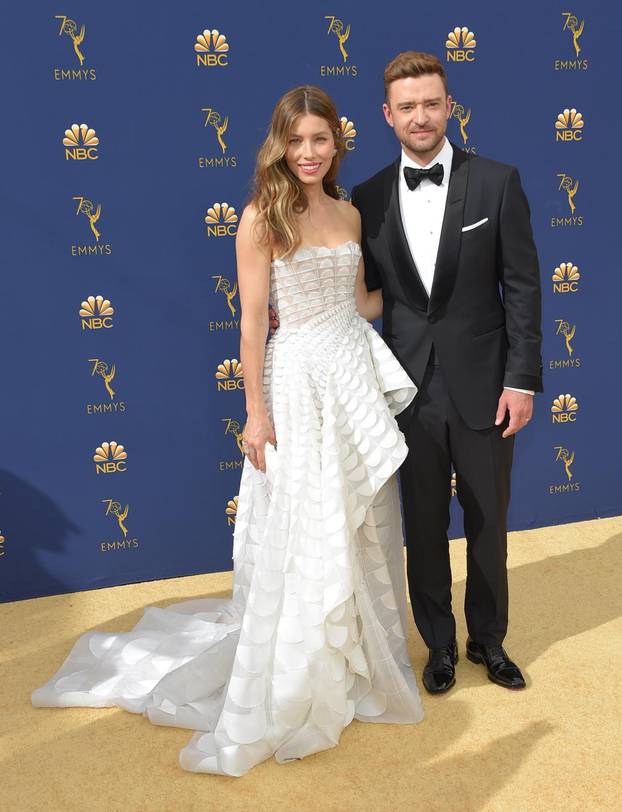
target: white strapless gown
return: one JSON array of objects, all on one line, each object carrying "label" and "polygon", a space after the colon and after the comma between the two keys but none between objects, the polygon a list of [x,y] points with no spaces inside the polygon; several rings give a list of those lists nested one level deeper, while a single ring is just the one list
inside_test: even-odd
[{"label": "white strapless gown", "polygon": [[189,728],[196,731],[179,756],[185,770],[240,776],[273,754],[280,763],[336,746],[343,728],[355,718],[369,722],[416,723],[423,718],[422,708],[406,645],[407,613],[400,510],[395,473],[408,451],[393,416],[409,405],[417,390],[377,333],[355,310],[354,285],[361,249],[351,240],[335,248],[301,247],[290,259],[273,261],[270,292],[282,325],[267,346],[264,385],[275,428],[278,450],[268,447],[266,476],[247,463],[243,467],[234,537],[234,583],[232,600],[196,599],[161,608],[149,607],[132,631],[125,633],[88,632],[77,641],[60,670],[31,696],[34,706],[117,706],[146,716],[152,723]]}]

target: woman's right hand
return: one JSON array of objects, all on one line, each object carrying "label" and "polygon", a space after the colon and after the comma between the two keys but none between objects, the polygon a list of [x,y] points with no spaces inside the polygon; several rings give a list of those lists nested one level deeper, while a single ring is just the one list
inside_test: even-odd
[{"label": "woman's right hand", "polygon": [[246,456],[255,468],[265,473],[266,469],[265,458],[265,447],[266,443],[270,443],[276,448],[276,439],[274,429],[267,412],[261,415],[255,415],[249,416],[245,425],[243,432],[243,446]]}]

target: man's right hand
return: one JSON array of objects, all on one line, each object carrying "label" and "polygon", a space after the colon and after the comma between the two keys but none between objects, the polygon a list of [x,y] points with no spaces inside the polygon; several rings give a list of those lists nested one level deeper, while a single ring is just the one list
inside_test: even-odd
[{"label": "man's right hand", "polygon": [[272,335],[277,331],[280,325],[279,319],[277,313],[271,305],[269,308],[269,319],[270,331]]}]

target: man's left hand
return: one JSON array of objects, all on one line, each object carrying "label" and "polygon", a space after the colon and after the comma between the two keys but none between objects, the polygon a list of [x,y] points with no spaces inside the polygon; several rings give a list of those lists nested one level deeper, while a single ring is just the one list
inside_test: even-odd
[{"label": "man's left hand", "polygon": [[533,396],[505,388],[502,393],[499,400],[496,416],[495,425],[500,425],[506,417],[506,411],[509,411],[510,420],[508,426],[503,433],[501,437],[506,438],[516,433],[525,427],[531,419],[533,412]]}]

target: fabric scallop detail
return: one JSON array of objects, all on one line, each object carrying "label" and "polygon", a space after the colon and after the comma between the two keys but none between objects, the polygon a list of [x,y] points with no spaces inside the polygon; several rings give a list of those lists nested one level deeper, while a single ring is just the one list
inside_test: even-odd
[{"label": "fabric scallop detail", "polygon": [[350,241],[335,249],[301,248],[293,259],[273,263],[272,292],[282,324],[266,348],[264,392],[274,423],[278,446],[267,450],[265,476],[245,461],[240,486],[234,537],[234,583],[232,600],[200,599],[147,610],[132,631],[114,635],[95,632],[80,639],[55,677],[32,695],[35,705],[116,705],[144,714],[153,723],[191,728],[196,731],[179,756],[185,770],[238,776],[272,755],[281,763],[336,746],[342,731],[354,718],[375,722],[416,723],[424,716],[406,645],[407,617],[400,508],[395,473],[408,451],[394,418],[413,398],[417,390],[377,333],[355,311],[353,293],[360,248]]}]

